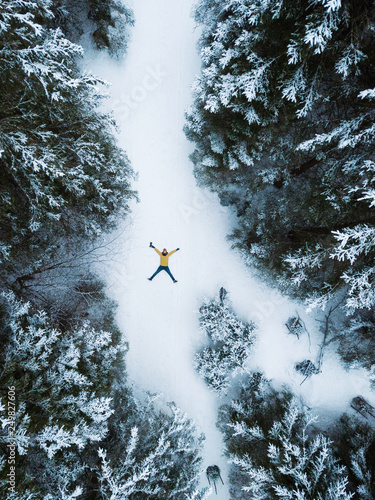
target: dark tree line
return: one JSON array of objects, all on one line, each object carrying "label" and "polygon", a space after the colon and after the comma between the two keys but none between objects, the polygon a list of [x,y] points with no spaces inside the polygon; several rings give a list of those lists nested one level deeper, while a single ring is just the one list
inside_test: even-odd
[{"label": "dark tree line", "polygon": [[72,249],[84,241],[93,240],[105,229],[113,229],[117,217],[127,214],[129,201],[135,196],[130,185],[133,173],[126,155],[116,144],[112,134],[114,124],[111,117],[98,110],[102,97],[98,90],[101,81],[91,75],[83,74],[78,70],[77,60],[82,54],[82,48],[68,40],[59,28],[50,27],[53,17],[49,2],[38,0],[23,2],[3,2],[0,9],[2,38],[0,57],[1,80],[0,85],[1,112],[0,163],[0,242],[3,282],[8,286],[24,276],[31,277],[61,252],[65,254],[67,245]]},{"label": "dark tree line", "polygon": [[[375,64],[374,47],[375,2],[366,0],[321,1],[201,0],[196,7],[196,21],[204,28],[200,43],[202,71],[195,84],[194,104],[187,114],[186,135],[196,145],[192,157],[196,178],[200,184],[218,192],[222,203],[236,208],[238,225],[232,236],[233,242],[247,261],[284,290],[312,306],[324,306],[338,291],[345,295],[345,312],[351,314],[354,321],[361,322],[364,310],[374,311],[375,242],[374,181],[374,100]],[[357,332],[366,330],[374,343],[374,329],[368,320]],[[358,343],[367,343],[363,335],[358,335]],[[351,325],[342,328],[355,333]]]}]

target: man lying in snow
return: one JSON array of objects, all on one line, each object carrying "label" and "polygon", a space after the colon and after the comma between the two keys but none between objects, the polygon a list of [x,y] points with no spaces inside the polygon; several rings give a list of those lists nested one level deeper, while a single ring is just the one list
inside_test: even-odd
[{"label": "man lying in snow", "polygon": [[173,284],[177,282],[173,276],[168,266],[168,261],[170,256],[174,253],[180,249],[178,248],[168,253],[166,249],[164,247],[163,252],[160,252],[150,241],[150,247],[155,249],[155,250],[160,256],[160,264],[158,268],[154,274],[149,278],[147,278],[151,281],[159,272],[163,270],[167,272],[173,281]]}]

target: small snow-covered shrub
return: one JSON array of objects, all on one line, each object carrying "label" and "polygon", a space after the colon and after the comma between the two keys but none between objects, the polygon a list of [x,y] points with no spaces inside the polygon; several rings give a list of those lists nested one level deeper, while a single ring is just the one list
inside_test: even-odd
[{"label": "small snow-covered shrub", "polygon": [[295,370],[300,373],[306,378],[307,378],[311,376],[320,372],[319,368],[315,366],[315,364],[310,360],[307,360],[307,359],[295,364]]},{"label": "small snow-covered shrub", "polygon": [[252,323],[246,323],[240,320],[233,311],[229,302],[226,298],[226,291],[222,288],[220,291],[220,298],[205,302],[200,309],[200,323],[201,327],[207,334],[209,341],[209,345],[196,354],[194,364],[198,372],[212,389],[217,392],[226,391],[230,383],[230,376],[238,370],[243,368],[245,361],[255,340],[255,325]]},{"label": "small snow-covered shrub", "polygon": [[304,331],[304,328],[300,318],[298,317],[290,317],[285,324],[287,328],[289,333],[297,336],[298,340]]}]

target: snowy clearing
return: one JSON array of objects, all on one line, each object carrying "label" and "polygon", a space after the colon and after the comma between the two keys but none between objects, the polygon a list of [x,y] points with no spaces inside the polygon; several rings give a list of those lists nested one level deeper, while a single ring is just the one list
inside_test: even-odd
[{"label": "snowy clearing", "polygon": [[[130,345],[127,362],[129,376],[136,389],[162,393],[165,401],[173,401],[195,420],[199,431],[206,435],[203,469],[216,463],[220,467],[226,485],[220,487],[216,499],[229,499],[226,461],[222,454],[222,437],[216,427],[217,409],[221,402],[205,385],[192,368],[192,359],[196,350],[206,340],[198,325],[198,309],[204,298],[217,296],[221,285],[227,289],[235,310],[241,319],[254,321],[258,327],[258,342],[249,360],[249,368],[262,370],[279,387],[286,382],[320,417],[320,422],[329,422],[340,413],[348,409],[351,398],[360,394],[374,405],[375,401],[364,370],[343,371],[338,358],[332,351],[326,351],[321,374],[313,376],[301,385],[302,377],[294,371],[294,363],[307,358],[315,361],[321,336],[314,314],[308,315],[302,307],[284,298],[254,277],[226,240],[236,221],[230,211],[220,206],[216,195],[199,189],[196,185],[188,155],[193,150],[183,134],[184,111],[191,103],[191,85],[200,68],[196,45],[199,34],[190,15],[193,2],[184,0],[138,0],[133,4],[136,22],[126,59],[118,62],[93,52],[86,54],[85,65],[91,71],[111,83],[111,97],[106,104],[113,111],[119,128],[118,137],[120,145],[127,151],[134,168],[140,175],[135,185],[141,202],[134,205],[131,217],[125,222],[117,242],[112,264],[106,268],[106,278],[110,295],[119,303],[118,321]],[[171,256],[169,266],[178,283],[174,284],[166,273],[160,273],[151,284],[147,279],[159,266],[159,257],[149,246],[150,240],[159,249],[166,247],[169,251],[179,247],[181,251]],[[312,336],[311,348],[306,334],[299,340],[287,333],[285,323],[297,310]],[[207,486],[206,478],[202,473],[202,485]]]}]

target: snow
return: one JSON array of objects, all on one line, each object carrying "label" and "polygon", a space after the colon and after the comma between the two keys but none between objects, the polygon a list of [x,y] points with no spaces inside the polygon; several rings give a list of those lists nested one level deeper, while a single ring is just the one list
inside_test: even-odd
[{"label": "snow", "polygon": [[[196,187],[189,156],[192,150],[183,133],[184,111],[192,103],[191,86],[201,67],[196,47],[199,34],[190,15],[193,1],[189,0],[137,0],[133,5],[136,21],[126,58],[118,62],[104,55],[87,50],[84,66],[113,85],[106,106],[113,110],[119,128],[118,139],[139,175],[135,185],[141,202],[134,205],[131,217],[124,221],[118,235],[111,265],[105,269],[109,292],[118,303],[118,321],[130,345],[127,361],[129,377],[137,391],[161,392],[165,401],[173,401],[195,420],[199,431],[206,435],[203,467],[216,464],[220,467],[225,485],[219,485],[217,500],[228,500],[228,467],[222,453],[223,439],[216,426],[217,410],[222,401],[208,389],[193,369],[192,359],[196,350],[206,341],[198,323],[198,309],[204,298],[217,296],[221,285],[227,289],[235,310],[242,320],[254,320],[258,327],[258,341],[249,361],[250,369],[260,369],[280,387],[286,382],[324,420],[330,421],[347,408],[351,398],[360,394],[374,405],[375,401],[365,371],[359,370],[343,371],[331,346],[325,355],[322,372],[301,384],[303,378],[293,370],[295,362],[305,359],[316,360],[321,334],[315,313],[307,314],[302,306],[290,301],[255,278],[226,239],[235,224],[235,218],[231,211],[220,206],[216,195]],[[149,246],[150,240],[157,248],[182,249],[170,257],[169,266],[178,283],[174,284],[166,273],[161,273],[151,282],[147,280],[159,266],[159,257]],[[297,310],[312,336],[311,347],[306,334],[299,339],[287,334],[285,323]],[[202,485],[208,485],[202,471]]]}]

